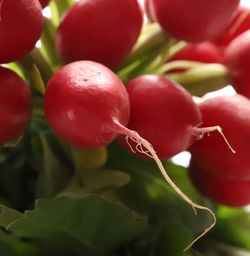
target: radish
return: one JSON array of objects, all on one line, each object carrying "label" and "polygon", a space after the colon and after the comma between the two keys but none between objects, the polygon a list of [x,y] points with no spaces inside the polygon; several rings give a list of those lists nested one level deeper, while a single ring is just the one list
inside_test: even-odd
[{"label": "radish", "polygon": [[0,40],[0,63],[5,63],[17,60],[26,54],[31,51],[37,41],[41,35],[43,28],[43,19],[41,6],[38,0],[0,0],[0,10],[1,14],[0,27],[0,31],[1,35]]},{"label": "radish", "polygon": [[[162,77],[154,75],[143,75],[131,80],[127,85],[127,90],[129,95],[131,110],[130,120],[128,126],[129,129],[136,130],[140,135],[151,143],[160,159],[167,159],[176,154],[188,148],[192,144],[196,137],[192,135],[194,132],[192,128],[200,125],[202,121],[200,111],[192,99],[191,95],[182,87],[172,80]],[[145,154],[141,154],[137,150],[137,154],[145,157]]]},{"label": "radish", "polygon": [[219,35],[219,37],[215,39],[214,43],[215,43],[219,46],[224,48],[225,47],[235,38],[244,32],[250,29],[250,8],[245,6],[239,6],[232,20],[227,28],[223,33]]},{"label": "radish", "polygon": [[195,187],[201,194],[218,203],[233,207],[242,207],[250,204],[250,180],[241,180],[229,179],[226,174],[224,175],[220,175],[210,169],[206,168],[193,160],[192,159],[189,169],[189,173],[191,180]]},{"label": "radish", "polygon": [[81,0],[73,5],[65,15],[59,25],[56,36],[56,42],[59,52],[66,63],[79,60],[90,60],[99,62],[113,69],[118,67],[131,50],[135,43],[140,33],[143,20],[142,12],[137,0]]},{"label": "radish", "polygon": [[31,116],[32,105],[30,92],[26,83],[17,75],[12,71],[6,68],[0,67],[0,114],[1,118],[0,129],[0,144],[4,144],[9,142],[19,137],[24,131],[27,127]]},{"label": "radish", "polygon": [[181,50],[174,55],[169,61],[181,60],[185,60],[201,62],[206,63],[223,63],[223,58],[221,53],[219,49],[213,43],[207,42],[201,42],[203,43],[193,44],[189,44]]},{"label": "radish", "polygon": [[117,76],[107,68],[101,64],[89,61],[74,62],[63,67],[56,72],[50,80],[47,87],[44,100],[45,113],[49,122],[54,129],[62,138],[78,147],[91,148],[96,148],[104,146],[114,140],[117,135],[117,130],[128,122],[130,110],[128,97],[124,86]]},{"label": "radish", "polygon": [[[147,150],[146,154],[156,161],[157,165],[165,179],[185,201],[189,203],[193,208],[209,211],[214,219],[213,224],[194,240],[190,246],[213,227],[215,223],[215,215],[210,209],[193,203],[173,182],[169,177],[155,151],[149,142],[143,138],[136,132],[125,127],[129,118],[130,111],[128,94],[123,84],[113,72],[102,64],[90,61],[77,61],[69,64],[59,69],[48,82],[44,98],[44,104],[45,114],[49,123],[59,136],[78,147],[93,148],[105,146],[117,137],[118,134],[123,135],[137,142],[138,148],[143,147]],[[193,104],[191,98],[187,97],[185,107],[192,111]],[[194,110],[195,114],[185,114],[191,116],[192,122],[200,118],[198,110]],[[180,98],[178,95],[184,92],[178,88],[175,97]],[[151,122],[150,115],[146,121]],[[179,119],[187,119],[177,116],[177,120]],[[189,132],[185,128],[181,128],[185,132]],[[187,107],[189,101],[192,107]],[[157,106],[157,110],[162,110]]]},{"label": "radish", "polygon": [[233,77],[232,82],[233,86],[238,93],[243,95],[250,99],[250,68],[248,69],[243,71],[238,74],[237,76]]},{"label": "radish", "polygon": [[158,21],[164,30],[172,36],[178,39],[185,40],[191,42],[196,42],[207,41],[212,39],[218,36],[228,25],[234,12],[239,4],[239,0],[211,0],[207,1],[195,0],[153,0],[154,10]]},{"label": "radish", "polygon": [[195,162],[196,162],[217,174],[225,177],[229,179],[233,179],[245,181],[250,181],[250,162],[249,158],[250,146],[250,132],[249,134],[250,126],[250,101],[245,97],[241,95],[235,95],[231,96],[220,96],[206,100],[199,105],[202,114],[204,126],[208,126],[215,122],[223,128],[225,136],[229,139],[237,154],[231,154],[225,147],[217,135],[212,133],[210,137],[194,143],[191,148],[192,156]]},{"label": "radish", "polygon": [[243,71],[249,69],[250,49],[250,30],[247,30],[247,31],[243,33],[234,39],[228,46],[225,50],[225,63],[230,70],[230,71],[233,76],[237,76],[239,74]]},{"label": "radish", "polygon": [[43,9],[45,7],[49,4],[50,0],[39,0],[42,7]]},{"label": "radish", "polygon": [[249,83],[250,75],[250,65],[249,67],[250,61],[249,63],[250,57],[250,30],[247,30],[247,31],[243,33],[234,39],[228,46],[225,50],[225,64],[228,68],[233,80],[233,84],[238,92],[248,97],[250,97]]}]

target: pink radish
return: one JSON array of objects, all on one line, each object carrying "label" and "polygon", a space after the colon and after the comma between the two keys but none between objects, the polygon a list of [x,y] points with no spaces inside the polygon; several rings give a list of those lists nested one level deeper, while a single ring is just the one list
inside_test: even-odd
[{"label": "pink radish", "polygon": [[[90,61],[74,62],[63,67],[56,72],[50,80],[47,86],[44,98],[44,105],[45,113],[49,123],[56,132],[65,140],[79,147],[93,148],[104,146],[116,138],[118,134],[126,136],[137,142],[138,146],[143,146],[147,152],[155,161],[165,179],[185,201],[189,203],[194,208],[205,210],[210,212],[214,219],[214,223],[198,237],[193,242],[190,246],[213,227],[215,223],[215,217],[212,211],[205,207],[193,203],[173,182],[169,177],[155,151],[149,142],[143,138],[136,132],[125,127],[128,121],[130,112],[129,101],[129,97],[123,84],[115,74],[109,69],[101,64]],[[194,119],[195,125],[199,120],[200,116],[198,110],[194,110],[194,113],[186,115]],[[182,90],[178,89],[174,96],[179,97],[178,94],[183,94]],[[187,96],[185,100],[193,105],[191,97]],[[185,136],[185,142],[187,145],[191,136],[190,133],[187,139]],[[187,132],[185,128],[189,129],[188,125],[180,130]],[[150,117],[147,118],[148,122],[151,122]],[[187,106],[188,110],[193,108]],[[155,107],[160,110],[159,106]],[[178,116],[177,118],[183,119]]]},{"label": "pink radish", "polygon": [[212,170],[207,167],[199,165],[199,163],[192,159],[189,169],[189,173],[191,180],[196,188],[201,194],[210,199],[220,204],[223,204],[232,207],[242,207],[250,204],[250,180],[237,180],[228,178],[226,174],[222,175],[218,174]]},{"label": "pink radish", "polygon": [[31,97],[30,92],[27,85],[23,79],[22,79],[12,71],[6,68],[0,67],[0,114],[1,118],[0,129],[0,144],[4,144],[18,138],[24,131],[27,127],[29,123],[31,115],[32,107]]},{"label": "pink radish", "polygon": [[143,20],[142,12],[137,0],[82,0],[77,2],[70,8],[61,21],[57,31],[56,39],[57,47],[64,61],[67,63],[80,60],[90,60],[102,63],[111,68],[117,68],[132,49],[140,33]]},{"label": "pink radish", "polygon": [[212,39],[216,37],[225,30],[229,23],[234,12],[239,4],[239,0],[211,0],[207,1],[195,0],[152,0],[154,5],[154,10],[158,21],[164,30],[172,36],[178,39],[185,40],[191,42],[196,42],[207,41]]},{"label": "pink radish", "polygon": [[250,102],[246,97],[239,95],[235,95],[231,96],[221,96],[209,99],[206,100],[199,105],[203,118],[203,125],[208,126],[215,122],[222,127],[225,135],[230,141],[237,154],[233,154],[226,149],[222,142],[218,137],[217,134],[211,134],[211,136],[200,141],[195,142],[191,148],[192,156],[195,162],[196,162],[217,174],[232,179],[241,180],[243,181],[250,180],[250,162],[249,158],[250,146],[250,132],[249,134],[250,126]]},{"label": "pink radish", "polygon": [[5,63],[17,60],[32,50],[41,35],[43,28],[43,19],[41,6],[38,0],[0,0],[0,42],[0,63]]}]

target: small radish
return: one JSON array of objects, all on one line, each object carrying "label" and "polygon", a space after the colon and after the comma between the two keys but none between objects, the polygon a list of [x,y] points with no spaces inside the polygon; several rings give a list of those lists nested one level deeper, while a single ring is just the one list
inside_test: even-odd
[{"label": "small radish", "polygon": [[0,114],[2,122],[0,124],[0,144],[4,144],[9,142],[19,137],[24,131],[27,127],[31,116],[32,107],[31,98],[30,92],[26,83],[17,75],[12,71],[6,68],[0,67]]},{"label": "small radish", "polygon": [[[201,123],[201,115],[199,109],[193,101],[191,95],[182,87],[172,80],[162,77],[154,75],[144,75],[131,80],[127,85],[127,90],[129,95],[131,110],[130,120],[128,126],[129,129],[135,130],[143,137],[151,143],[160,159],[167,159],[176,154],[188,148],[196,138],[192,134],[192,127],[198,127]],[[140,154],[138,151],[137,154],[145,157],[145,154]]]},{"label": "small radish", "polygon": [[44,8],[49,4],[50,0],[39,0],[42,7],[43,8]]},{"label": "small radish", "polygon": [[223,204],[232,207],[242,207],[250,204],[250,180],[238,180],[230,179],[225,175],[219,175],[211,170],[203,167],[205,166],[201,166],[196,162],[192,160],[189,169],[189,173],[191,180],[195,187],[201,194],[210,199],[220,204]]},{"label": "small radish", "polygon": [[[157,75],[144,75],[133,79],[127,85],[127,90],[129,95],[131,111],[130,115],[130,119],[127,127],[132,130],[136,130],[141,136],[150,142],[157,153],[158,157],[163,160],[171,157],[190,147],[197,137],[202,137],[205,132],[217,130],[221,131],[216,127],[201,128],[197,128],[202,122],[201,114],[197,106],[194,102],[191,95],[181,86],[174,81]],[[135,151],[136,154],[145,158],[146,156],[145,152]],[[123,142],[121,143],[128,148],[129,145]],[[132,142],[130,146],[134,146]]]},{"label": "small radish", "polygon": [[250,30],[247,30],[247,31],[243,33],[234,39],[228,46],[225,50],[225,64],[229,69],[230,74],[232,77],[234,86],[237,91],[238,92],[248,97],[250,97],[250,88],[249,90],[250,85],[249,83],[250,75]]},{"label": "small radish", "polygon": [[219,37],[215,39],[214,43],[215,43],[219,46],[224,48],[225,47],[235,38],[244,32],[250,29],[250,8],[246,6],[239,6],[232,20],[227,28],[223,33],[219,35]]},{"label": "small radish", "polygon": [[41,35],[43,28],[43,19],[41,6],[38,0],[0,0],[0,35],[1,33],[0,42],[0,63],[5,63],[17,60],[26,54],[31,51],[37,41]]},{"label": "small radish", "polygon": [[142,12],[137,0],[82,0],[77,2],[70,8],[61,21],[57,30],[56,39],[57,47],[64,61],[67,63],[79,60],[90,60],[99,62],[113,69],[118,67],[131,50],[135,43],[140,33],[143,20]]},{"label": "small radish", "polygon": [[191,42],[196,42],[207,41],[212,39],[218,36],[228,25],[234,12],[239,4],[239,0],[211,0],[207,1],[195,0],[153,0],[155,14],[158,21],[164,30],[172,36],[178,39],[185,40]]},{"label": "small radish", "polygon": [[231,42],[225,50],[225,63],[230,70],[231,74],[234,76],[236,76],[243,71],[249,69],[250,60],[250,29],[248,30],[237,37]]},{"label": "small radish", "polygon": [[201,62],[206,63],[223,63],[223,58],[221,53],[219,49],[213,43],[207,42],[202,42],[204,43],[193,44],[189,44],[181,50],[174,55],[169,61],[181,60],[185,60]]},{"label": "small radish", "polygon": [[243,96],[237,94],[232,96],[220,96],[206,100],[199,105],[202,114],[204,126],[208,126],[215,122],[222,127],[225,135],[229,140],[237,154],[233,154],[227,150],[220,139],[216,134],[211,134],[211,136],[200,141],[196,141],[191,147],[191,151],[194,161],[214,172],[229,179],[235,179],[244,181],[249,180],[250,182],[250,161],[249,157],[250,147],[250,100]]},{"label": "small radish", "polygon": [[127,125],[130,111],[128,95],[124,86],[117,76],[111,71],[101,64],[89,61],[74,62],[63,67],[55,73],[49,82],[46,91],[44,100],[45,112],[48,120],[52,127],[62,138],[78,147],[91,148],[96,148],[104,146],[114,140],[117,135],[117,129],[123,125]]},{"label": "small radish", "polygon": [[[146,154],[150,155],[155,161],[158,167],[165,179],[185,201],[189,203],[193,208],[209,211],[214,219],[213,224],[194,240],[190,246],[213,227],[215,223],[215,217],[212,211],[205,207],[193,203],[173,182],[167,174],[161,162],[153,148],[149,142],[141,137],[138,133],[125,127],[128,121],[130,111],[128,94],[123,84],[113,72],[102,64],[90,61],[77,61],[69,64],[59,69],[51,78],[47,86],[44,98],[44,104],[45,114],[49,123],[56,132],[65,140],[79,147],[92,148],[105,146],[113,140],[119,135],[124,135],[137,142],[138,147],[143,146],[148,152]],[[154,109],[161,110],[157,105]],[[176,116],[177,120],[183,117]],[[151,122],[150,117],[146,121]],[[199,119],[199,113],[197,110],[197,115]],[[178,97],[178,92],[174,95]],[[191,98],[186,101],[191,101]]]}]

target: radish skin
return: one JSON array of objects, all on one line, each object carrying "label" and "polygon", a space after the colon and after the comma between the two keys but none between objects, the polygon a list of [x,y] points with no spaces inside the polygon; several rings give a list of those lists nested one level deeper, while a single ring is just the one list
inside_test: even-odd
[{"label": "radish skin", "polygon": [[239,0],[219,0],[221,1],[213,0],[206,1],[196,0],[152,0],[157,20],[165,31],[172,36],[178,39],[185,40],[189,42],[199,42],[212,40],[225,30],[230,22],[233,15],[240,2]]},{"label": "radish skin", "polygon": [[[42,9],[40,4],[38,0],[2,0],[0,3],[0,8],[1,13],[0,18],[0,29],[1,33],[0,42],[0,63],[6,63],[14,61],[22,57],[30,51],[31,51],[40,37],[43,29],[43,20]],[[24,31],[28,31],[28,33],[24,33]]]},{"label": "radish skin", "polygon": [[29,123],[31,116],[32,108],[31,95],[28,87],[25,81],[22,79],[12,71],[6,68],[0,67],[0,114],[2,121],[0,124],[0,144],[2,145],[20,137],[24,131],[27,127]]},{"label": "radish skin", "polygon": [[62,19],[57,30],[56,37],[56,42],[57,48],[65,63],[82,60],[90,60],[99,62],[113,69],[118,67],[131,51],[140,33],[143,21],[143,17],[141,9],[137,0],[82,0],[75,3],[67,12]]},{"label": "radish skin", "polygon": [[217,203],[226,205],[232,207],[242,207],[247,206],[250,202],[250,180],[238,180],[229,178],[225,175],[221,175],[215,172],[207,167],[203,166],[198,162],[192,159],[190,164],[189,171],[189,175],[194,186],[201,194]]},{"label": "radish skin", "polygon": [[241,95],[237,94],[232,96],[218,96],[204,101],[199,105],[203,118],[203,125],[208,126],[215,122],[222,127],[226,137],[227,137],[234,148],[236,152],[236,155],[229,152],[223,143],[219,138],[217,134],[214,133],[210,136],[194,143],[190,149],[194,161],[199,163],[199,165],[204,166],[212,172],[212,171],[216,174],[232,179],[244,181],[250,180],[250,167],[249,156],[250,146],[249,141],[250,117],[250,100]]}]

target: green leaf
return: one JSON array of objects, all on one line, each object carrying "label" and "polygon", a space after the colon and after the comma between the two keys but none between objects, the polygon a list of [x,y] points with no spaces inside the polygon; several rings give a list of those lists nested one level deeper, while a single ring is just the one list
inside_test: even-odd
[{"label": "green leaf", "polygon": [[183,254],[183,251],[187,245],[188,244],[193,240],[193,234],[188,229],[184,227],[182,223],[172,222],[168,222],[160,228],[160,231],[158,237],[157,249],[155,255],[160,256],[170,255],[173,256],[186,255],[188,254]]},{"label": "green leaf", "polygon": [[79,177],[78,173],[75,174],[71,180],[68,186],[61,192],[57,196],[81,197],[85,196],[88,194],[101,194],[123,186],[127,184],[130,179],[129,175],[125,173],[120,171],[96,169],[85,171],[84,177]]},{"label": "green leaf", "polygon": [[242,209],[236,209],[223,207],[219,207],[217,211],[217,224],[211,235],[212,239],[216,239],[218,241],[222,241],[226,243],[244,248],[250,251],[250,213]]},{"label": "green leaf", "polygon": [[[140,159],[131,153],[125,151],[117,144],[113,143],[109,148],[109,161],[106,168],[114,169],[119,167],[119,169],[129,174],[131,178],[130,183],[120,190],[120,194],[129,206],[139,211],[141,211],[149,215],[152,219],[158,223],[165,223],[166,220],[181,222],[185,226],[191,228],[194,234],[197,234],[210,225],[212,220],[210,214],[204,211],[198,211],[198,215],[195,215],[191,207],[179,197],[175,191],[166,183],[156,165],[153,161]],[[184,167],[177,166],[168,162],[164,162],[164,165],[169,175],[178,187],[196,203],[206,204],[206,202],[197,194],[189,180],[187,171]]]},{"label": "green leaf", "polygon": [[[67,198],[63,197],[51,200],[38,200],[35,209],[30,211],[26,211],[24,217],[19,219],[10,226],[9,230],[22,237],[36,240],[38,244],[42,245],[41,248],[47,248],[51,251],[67,253],[73,253],[69,255],[103,255],[109,253],[115,248],[122,244],[130,241],[143,234],[147,229],[147,225],[145,221],[140,221],[136,220],[133,214],[126,208],[121,205],[111,202],[101,197],[92,195],[84,198]],[[89,254],[77,254],[86,250]]]},{"label": "green leaf", "polygon": [[67,186],[70,180],[71,176],[70,171],[64,161],[59,159],[61,158],[56,154],[56,150],[54,150],[55,144],[53,138],[50,134],[42,133],[41,132],[33,135],[32,140],[32,154],[29,159],[34,169],[36,169],[39,173],[36,189],[36,194],[37,198],[45,198],[43,197],[49,198],[55,195]]},{"label": "green leaf", "polygon": [[38,254],[37,248],[32,244],[28,242],[26,242],[22,240],[13,234],[10,234],[0,229],[0,255],[7,256],[37,256]]},{"label": "green leaf", "polygon": [[23,214],[15,210],[10,208],[3,205],[0,205],[0,225],[6,228],[7,226],[17,219],[23,216]]}]

